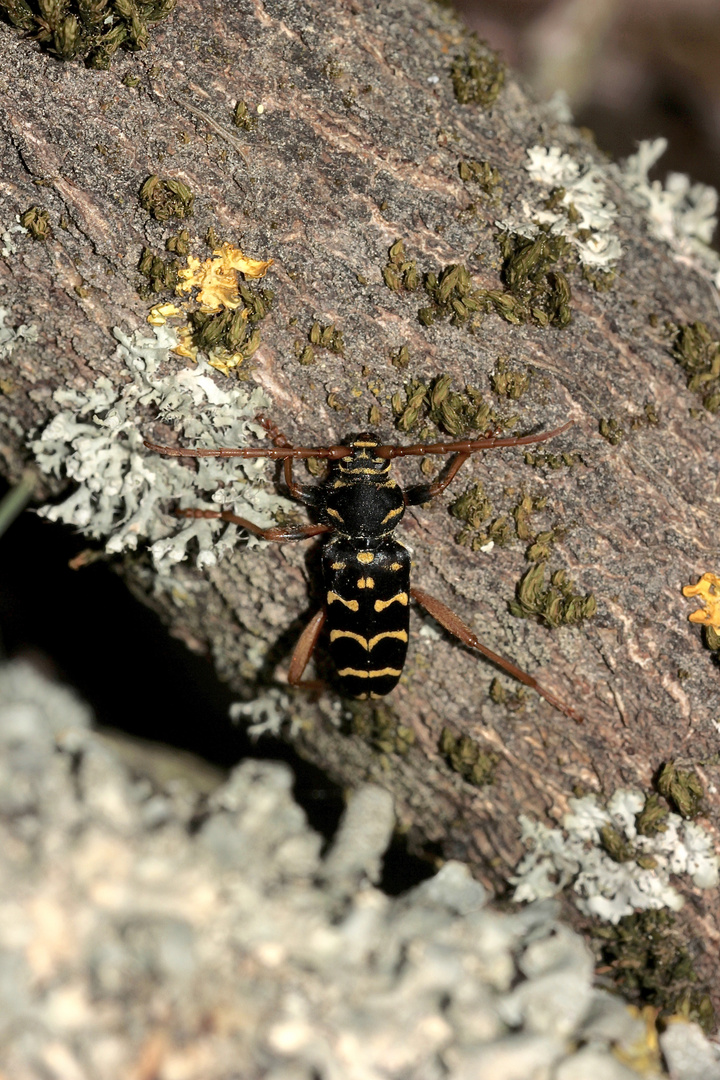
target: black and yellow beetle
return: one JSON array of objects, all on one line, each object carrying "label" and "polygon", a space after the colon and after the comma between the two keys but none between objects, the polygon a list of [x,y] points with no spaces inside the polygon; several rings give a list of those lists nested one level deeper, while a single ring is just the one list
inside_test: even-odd
[{"label": "black and yellow beetle", "polygon": [[[168,456],[199,457],[263,457],[283,460],[285,480],[290,496],[311,508],[319,519],[317,524],[263,528],[230,512],[200,509],[175,510],[182,517],[220,519],[234,524],[267,541],[290,542],[332,532],[323,550],[325,602],[302,633],[291,660],[288,676],[290,685],[302,685],[303,674],[325,623],[329,632],[329,649],[342,691],[351,698],[379,698],[391,692],[401,676],[408,644],[410,598],[414,599],[450,633],[544,697],[551,705],[578,722],[582,718],[517,666],[488,649],[449,607],[410,584],[410,559],[408,551],[393,535],[407,506],[425,503],[445,489],[472,453],[485,449],[535,444],[561,434],[570,424],[539,434],[401,446],[381,444],[375,434],[367,433],[353,437],[346,444],[319,448],[293,447],[269,420],[261,416],[257,418],[273,440],[274,448],[183,449],[144,442],[147,449]],[[444,478],[403,491],[390,472],[393,457],[454,454]],[[295,482],[291,471],[294,458],[325,458],[335,463],[325,483],[309,487]]]}]

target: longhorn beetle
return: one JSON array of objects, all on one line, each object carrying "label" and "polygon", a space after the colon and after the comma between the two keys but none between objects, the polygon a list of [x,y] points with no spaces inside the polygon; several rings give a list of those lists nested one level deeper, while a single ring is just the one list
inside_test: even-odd
[{"label": "longhorn beetle", "polygon": [[[487,648],[456,614],[438,600],[410,584],[410,558],[407,549],[392,536],[407,507],[425,503],[446,489],[468,457],[479,450],[541,443],[565,431],[570,423],[544,433],[405,446],[381,444],[373,433],[360,434],[344,444],[318,448],[293,447],[270,420],[261,415],[256,418],[272,439],[274,448],[184,449],[144,442],[149,450],[171,457],[266,458],[283,460],[285,482],[291,496],[316,511],[319,523],[264,528],[230,512],[200,509],[175,509],[177,516],[216,519],[232,523],[267,541],[292,542],[331,532],[322,554],[326,602],[302,632],[290,662],[288,683],[302,686],[302,676],[326,621],[329,632],[329,648],[343,692],[356,699],[379,698],[391,692],[400,678],[407,651],[410,597],[454,636],[533,689],[564,714],[580,723],[582,718],[520,668]],[[394,457],[454,454],[444,478],[403,491],[389,473]],[[326,458],[334,465],[325,483],[308,487],[295,482],[292,471],[293,459]]]}]

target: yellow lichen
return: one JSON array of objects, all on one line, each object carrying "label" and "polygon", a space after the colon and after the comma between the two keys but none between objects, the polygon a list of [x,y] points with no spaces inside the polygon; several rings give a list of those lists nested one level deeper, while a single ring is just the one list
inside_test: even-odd
[{"label": "yellow lichen", "polygon": [[215,313],[223,309],[233,310],[242,304],[242,298],[239,294],[237,273],[241,272],[246,278],[262,278],[274,260],[265,261],[248,258],[238,249],[226,242],[218,249],[214,251],[212,257],[203,261],[192,255],[187,256],[187,267],[178,270],[179,283],[177,287],[177,293],[188,292],[195,288],[199,290],[196,297],[202,312]]},{"label": "yellow lichen", "polygon": [[700,596],[705,608],[694,611],[688,616],[689,621],[716,628],[720,628],[720,578],[714,574],[708,572],[703,575],[696,584],[683,587],[683,594],[687,597]]},{"label": "yellow lichen", "polygon": [[172,318],[179,342],[171,351],[176,355],[196,360],[199,350],[207,354],[209,364],[227,375],[252,355],[260,343],[259,331],[248,332],[248,322],[256,324],[268,309],[272,294],[268,290],[256,298],[238,281],[238,274],[255,279],[263,277],[274,260],[257,260],[245,256],[240,250],[225,242],[213,251],[213,256],[203,261],[192,255],[187,255],[185,268],[178,268],[176,294],[193,293],[181,305],[165,302],[154,306],[149,312],[148,321],[152,326],[162,326]]},{"label": "yellow lichen", "polygon": [[169,317],[183,314],[181,309],[171,302],[167,302],[152,307],[147,318],[149,324],[155,326],[161,326],[165,324]]}]

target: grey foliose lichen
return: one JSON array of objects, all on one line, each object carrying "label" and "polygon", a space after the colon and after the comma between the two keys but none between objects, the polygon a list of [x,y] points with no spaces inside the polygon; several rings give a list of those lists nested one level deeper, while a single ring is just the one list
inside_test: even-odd
[{"label": "grey foliose lichen", "polygon": [[106,540],[106,549],[112,553],[135,548],[140,541],[149,542],[157,569],[166,575],[174,564],[185,558],[191,540],[198,544],[197,565],[212,565],[235,546],[237,527],[213,521],[187,518],[182,525],[168,514],[173,506],[231,510],[266,527],[274,523],[273,511],[291,505],[259,482],[266,469],[265,461],[201,458],[191,470],[175,459],[153,454],[142,445],[149,423],[156,418],[172,423],[179,435],[178,443],[187,447],[240,446],[255,442],[265,433],[252,419],[269,401],[258,387],[250,391],[234,382],[218,387],[204,361],[187,368],[169,356],[177,341],[173,330],[164,326],[154,329],[152,337],[113,330],[119,343],[115,355],[125,363],[130,379],[116,386],[103,375],[89,390],[58,389],[53,396],[60,411],[31,444],[38,466],[47,473],[73,480],[77,487],[61,504],[40,509],[42,516],[74,525],[88,535]]},{"label": "grey foliose lichen", "polygon": [[[400,898],[387,897],[374,883],[394,824],[390,795],[371,785],[356,792],[328,855],[292,797],[292,774],[284,765],[254,761],[242,763],[203,803],[202,815],[189,785],[160,784],[123,765],[104,740],[90,731],[88,710],[68,692],[48,683],[25,664],[0,667],[0,1073],[15,1080],[122,1080],[143,1076],[166,1080],[392,1080],[632,1080],[640,1074],[628,1065],[639,1052],[646,1078],[662,1074],[647,1062],[645,1024],[619,998],[593,986],[593,961],[579,936],[559,922],[553,901],[538,902],[515,914],[496,912],[465,867],[455,861]],[[719,1080],[718,1054],[694,1025],[672,1024],[665,1053],[676,1080]]]}]

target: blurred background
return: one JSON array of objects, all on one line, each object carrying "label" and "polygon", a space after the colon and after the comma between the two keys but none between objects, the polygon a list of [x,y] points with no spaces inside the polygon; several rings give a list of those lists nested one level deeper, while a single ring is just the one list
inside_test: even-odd
[{"label": "blurred background", "polygon": [[560,90],[566,94],[577,125],[593,129],[599,147],[618,159],[631,154],[638,140],[663,135],[670,144],[660,163],[658,172],[679,171],[720,189],[720,0],[456,0],[455,5],[468,26],[501,52],[508,64],[520,71],[538,96],[547,97]]}]

